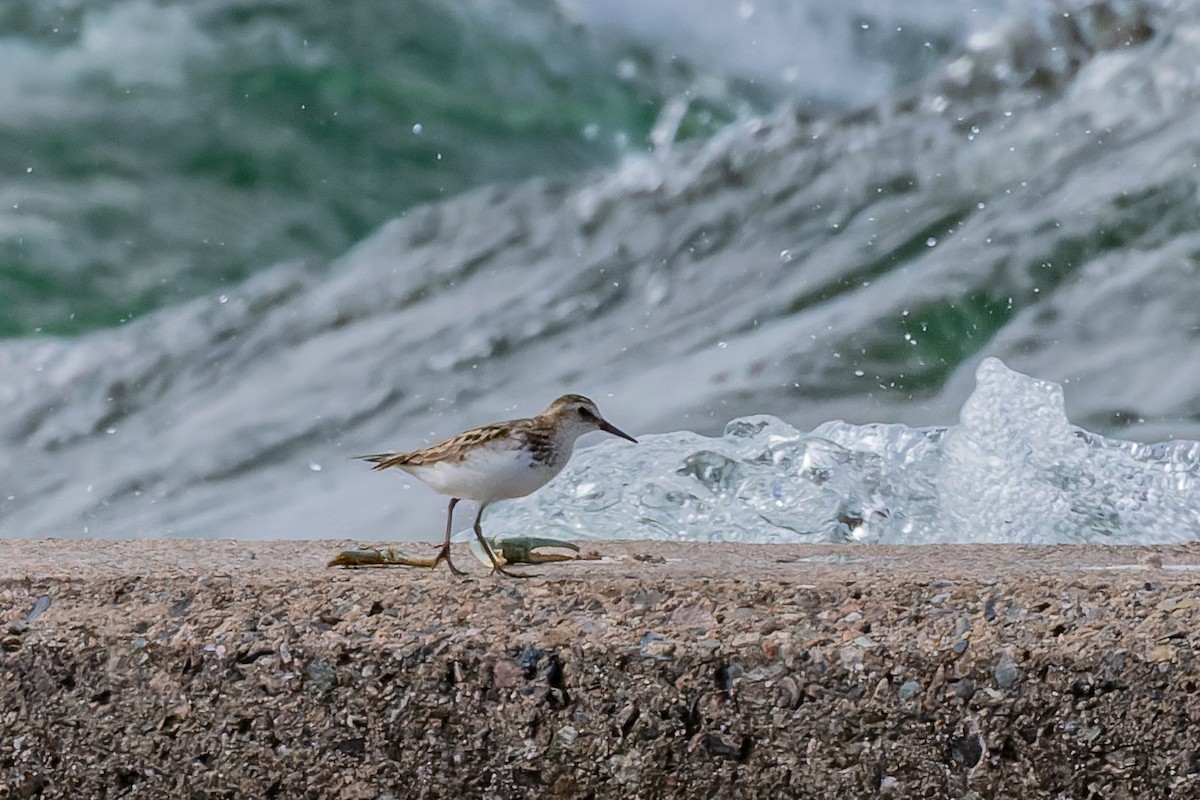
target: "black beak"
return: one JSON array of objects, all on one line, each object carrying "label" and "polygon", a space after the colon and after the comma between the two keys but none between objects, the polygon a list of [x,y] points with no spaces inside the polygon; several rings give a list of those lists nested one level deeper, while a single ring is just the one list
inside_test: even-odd
[{"label": "black beak", "polygon": [[600,430],[625,439],[633,443],[637,443],[637,439],[622,431],[606,421],[601,419],[599,423]]}]

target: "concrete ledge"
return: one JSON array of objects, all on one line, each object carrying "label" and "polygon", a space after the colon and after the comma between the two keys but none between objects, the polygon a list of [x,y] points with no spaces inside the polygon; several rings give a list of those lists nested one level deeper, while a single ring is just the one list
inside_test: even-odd
[{"label": "concrete ledge", "polygon": [[1200,797],[1200,678],[1195,657],[1200,615],[1200,546],[1147,548],[943,546],[917,548],[599,543],[604,560],[539,567],[542,577],[526,581],[490,577],[463,550],[456,559],[476,572],[465,579],[413,569],[330,571],[323,564],[347,543],[0,541],[0,797],[777,797]]}]

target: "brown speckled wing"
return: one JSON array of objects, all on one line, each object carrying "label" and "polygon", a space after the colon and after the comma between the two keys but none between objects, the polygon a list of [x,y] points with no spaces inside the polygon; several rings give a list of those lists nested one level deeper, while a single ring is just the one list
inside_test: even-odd
[{"label": "brown speckled wing", "polygon": [[375,471],[392,467],[421,466],[439,462],[457,462],[463,460],[472,448],[495,440],[508,438],[516,433],[520,437],[513,442],[516,447],[524,437],[524,430],[530,426],[530,420],[517,420],[508,422],[497,423],[469,430],[451,438],[422,449],[407,452],[366,455],[356,457],[373,463]]}]

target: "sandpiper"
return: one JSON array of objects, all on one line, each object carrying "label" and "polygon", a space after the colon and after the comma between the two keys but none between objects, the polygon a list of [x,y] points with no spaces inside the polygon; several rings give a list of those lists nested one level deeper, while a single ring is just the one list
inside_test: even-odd
[{"label": "sandpiper", "polygon": [[397,466],[441,494],[450,496],[444,541],[431,567],[444,560],[453,574],[465,574],[453,565],[450,555],[453,512],[457,503],[464,498],[481,503],[472,528],[496,571],[515,577],[529,577],[507,571],[497,560],[482,533],[481,520],[484,510],[495,501],[525,496],[545,485],[563,469],[572,455],[576,440],[586,433],[601,430],[636,443],[636,439],[606,421],[593,401],[580,395],[570,394],[558,398],[537,416],[492,424],[470,430],[426,448],[407,452],[373,454],[355,457],[374,463],[375,471]]}]

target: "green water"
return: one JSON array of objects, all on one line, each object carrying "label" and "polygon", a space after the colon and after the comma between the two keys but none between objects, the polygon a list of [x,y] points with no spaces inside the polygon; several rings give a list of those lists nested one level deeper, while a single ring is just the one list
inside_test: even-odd
[{"label": "green water", "polygon": [[120,0],[54,9],[36,0],[11,0],[0,9],[0,58],[11,70],[0,121],[0,277],[0,336],[76,332],[112,325],[172,303],[233,285],[255,271],[292,258],[317,263],[342,253],[381,223],[416,205],[484,183],[577,171],[612,162],[624,151],[642,150],[665,102],[685,92],[692,98],[678,137],[706,136],[747,109],[769,104],[764,92],[748,86],[698,90],[702,78],[692,66],[642,49],[605,45],[568,19],[549,1],[459,8],[427,0],[344,4],[150,3]]}]

